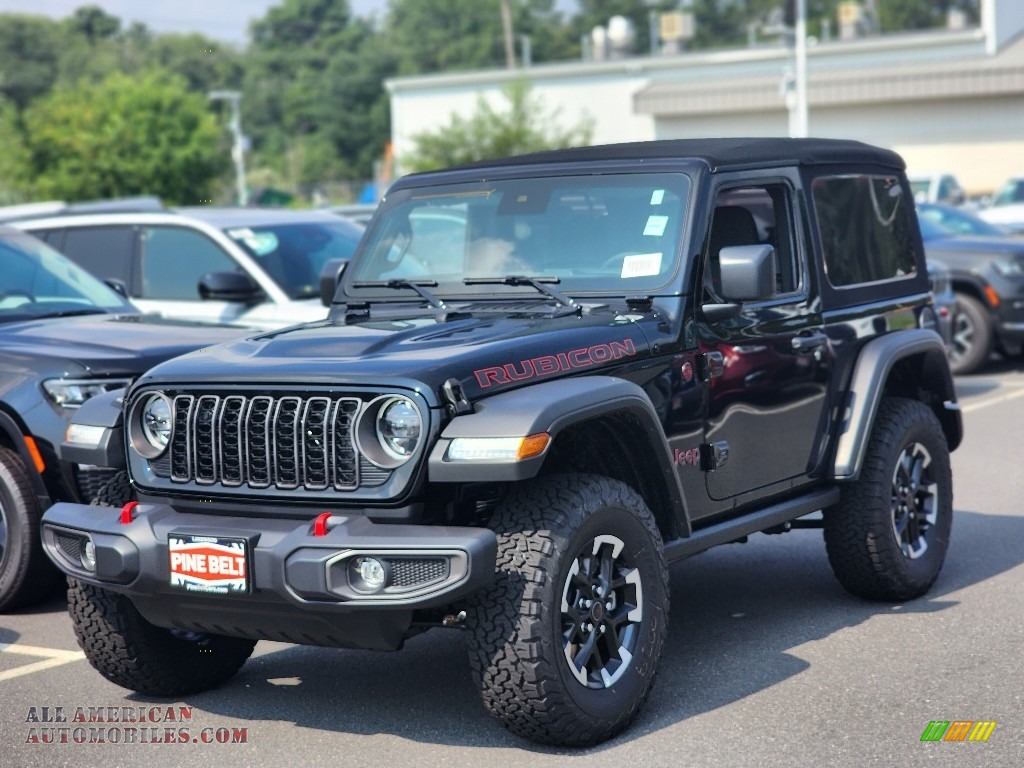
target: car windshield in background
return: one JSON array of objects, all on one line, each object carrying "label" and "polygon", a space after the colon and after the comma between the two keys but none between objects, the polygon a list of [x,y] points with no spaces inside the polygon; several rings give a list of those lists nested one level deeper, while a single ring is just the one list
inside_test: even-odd
[{"label": "car windshield in background", "polygon": [[381,291],[358,283],[397,280],[436,280],[436,291],[445,295],[495,293],[495,285],[466,284],[463,280],[524,276],[559,280],[561,292],[586,293],[652,291],[665,285],[676,270],[690,181],[684,174],[649,174],[513,179],[402,190],[392,194],[368,235],[365,252],[348,278],[351,292],[363,295]]},{"label": "car windshield in background", "polygon": [[327,260],[337,258],[350,259],[362,235],[362,229],[340,220],[336,222],[307,222],[225,228],[226,234],[254,258],[291,299],[300,299],[319,296],[319,275]]},{"label": "car windshield in background", "polygon": [[958,233],[932,219],[919,215],[918,220],[921,232],[922,238],[925,241],[944,238],[956,237]]},{"label": "car windshield in background", "polygon": [[48,246],[30,235],[6,229],[0,235],[0,263],[3,267],[0,276],[0,322],[9,322],[35,318],[106,312],[133,313],[137,310],[106,285]]}]

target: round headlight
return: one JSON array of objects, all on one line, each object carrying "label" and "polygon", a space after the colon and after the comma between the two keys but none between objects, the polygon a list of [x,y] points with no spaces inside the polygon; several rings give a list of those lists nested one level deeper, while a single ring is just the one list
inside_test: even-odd
[{"label": "round headlight", "polygon": [[398,397],[385,404],[379,411],[376,425],[378,438],[385,451],[396,459],[403,460],[411,456],[417,447],[421,432],[421,418],[418,410],[408,398]]},{"label": "round headlight", "polygon": [[132,445],[139,454],[148,459],[152,459],[161,455],[166,449],[170,439],[172,423],[172,410],[169,398],[161,393],[152,393],[143,396],[134,406],[130,424],[130,436]]}]

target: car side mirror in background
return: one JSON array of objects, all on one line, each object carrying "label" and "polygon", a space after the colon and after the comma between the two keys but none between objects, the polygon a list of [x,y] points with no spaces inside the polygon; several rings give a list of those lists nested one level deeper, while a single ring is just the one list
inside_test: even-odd
[{"label": "car side mirror in background", "polygon": [[347,259],[335,258],[326,261],[320,273],[320,294],[321,300],[324,306],[330,307],[337,289],[342,274],[347,263]]},{"label": "car side mirror in background", "polygon": [[122,281],[114,278],[106,278],[103,282],[122,297],[126,299],[129,298],[126,284]]},{"label": "car side mirror in background", "polygon": [[214,272],[205,274],[198,283],[199,296],[204,300],[215,300],[253,304],[258,303],[265,298],[265,294],[253,278],[246,273],[232,272]]}]

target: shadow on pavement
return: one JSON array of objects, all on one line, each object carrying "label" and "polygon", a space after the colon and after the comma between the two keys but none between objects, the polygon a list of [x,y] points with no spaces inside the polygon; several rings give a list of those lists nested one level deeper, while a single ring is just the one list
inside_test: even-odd
[{"label": "shadow on pavement", "polygon": [[[844,592],[832,575],[818,531],[799,531],[777,537],[756,536],[746,545],[725,545],[672,567],[673,602],[668,638],[653,693],[636,723],[613,742],[587,750],[561,750],[539,747],[505,732],[483,709],[473,685],[463,643],[453,633],[433,632],[412,639],[401,653],[380,653],[295,646],[250,660],[236,678],[220,689],[187,698],[197,710],[252,721],[292,722],[300,727],[364,735],[384,733],[423,743],[458,746],[519,748],[545,754],[583,755],[601,751],[750,696],[804,671],[810,665],[789,650],[878,616],[938,612],[958,604],[943,597],[1024,563],[1024,518],[957,511],[950,553],[943,571],[929,595],[893,610],[893,604],[865,602]],[[133,694],[126,698],[141,703],[151,699]]]}]

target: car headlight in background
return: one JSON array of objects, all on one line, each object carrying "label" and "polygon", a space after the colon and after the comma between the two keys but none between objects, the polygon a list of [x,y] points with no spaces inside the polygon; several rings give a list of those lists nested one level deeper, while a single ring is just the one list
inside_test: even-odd
[{"label": "car headlight in background", "polygon": [[130,379],[49,379],[44,381],[42,385],[46,393],[53,403],[64,408],[76,408],[82,405],[86,400],[105,392],[126,387],[130,384]]},{"label": "car headlight in background", "polygon": [[398,395],[389,395],[377,398],[369,403],[360,415],[356,430],[356,438],[361,451],[371,462],[383,468],[392,469],[402,465],[413,456],[420,444],[423,431],[423,420],[419,409],[410,398]]},{"label": "car headlight in background", "polygon": [[159,457],[166,449],[170,439],[172,423],[172,411],[170,398],[160,392],[151,392],[143,395],[135,401],[130,412],[128,433],[132,447],[147,460]]}]

